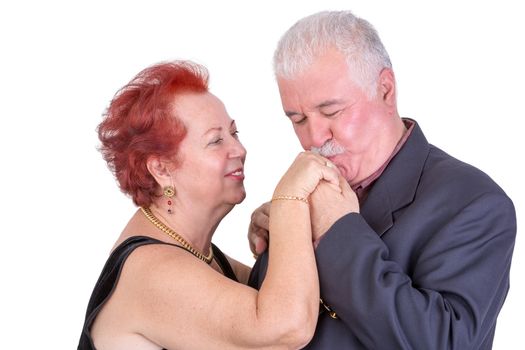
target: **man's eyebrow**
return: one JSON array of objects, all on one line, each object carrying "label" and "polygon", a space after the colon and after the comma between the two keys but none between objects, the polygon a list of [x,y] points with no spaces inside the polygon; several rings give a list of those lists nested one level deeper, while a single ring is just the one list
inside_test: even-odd
[{"label": "man's eyebrow", "polygon": [[328,100],[323,102],[316,106],[317,109],[319,109],[330,106],[335,104],[339,104],[343,102],[342,101],[337,99],[331,99],[333,100]]},{"label": "man's eyebrow", "polygon": [[285,111],[285,115],[289,118],[291,118],[293,116],[298,115],[302,115],[302,114],[297,112],[291,111]]},{"label": "man's eyebrow", "polygon": [[[341,104],[342,102],[341,100],[337,99],[330,99],[332,100],[327,100],[322,102],[315,107],[316,109],[320,109],[331,106],[337,104]],[[290,118],[293,116],[298,115],[304,116],[304,114],[298,112],[292,111],[285,111],[285,115]]]}]

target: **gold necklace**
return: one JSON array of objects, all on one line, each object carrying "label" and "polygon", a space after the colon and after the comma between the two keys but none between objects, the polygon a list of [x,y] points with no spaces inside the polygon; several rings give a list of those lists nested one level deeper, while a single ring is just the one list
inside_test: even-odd
[{"label": "gold necklace", "polygon": [[210,265],[213,260],[213,251],[211,247],[210,248],[208,256],[206,256],[196,250],[181,236],[172,229],[159,220],[152,212],[150,208],[141,207],[140,209],[146,217],[152,224],[175,240],[181,244],[183,248],[201,260]]}]

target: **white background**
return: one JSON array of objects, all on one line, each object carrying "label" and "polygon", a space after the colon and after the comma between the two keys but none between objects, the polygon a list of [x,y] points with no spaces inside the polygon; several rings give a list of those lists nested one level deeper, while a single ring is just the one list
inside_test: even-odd
[{"label": "white background", "polygon": [[[271,69],[272,52],[280,35],[299,18],[324,9],[350,9],[376,26],[392,59],[397,78],[400,115],[417,119],[430,142],[487,172],[506,190],[518,209],[518,223],[523,222],[524,194],[523,185],[523,133],[524,75],[523,18],[516,1],[318,1],[312,4],[301,1],[258,2],[242,1],[202,1],[133,2],[5,1],[0,6],[0,146],[1,158],[0,287],[1,349],[22,348],[71,349],[76,347],[89,295],[114,241],[134,209],[130,200],[120,193],[98,152],[95,128],[114,93],[144,67],[167,59],[192,59],[207,66],[211,74],[211,90],[223,100],[239,128],[241,139],[248,150],[246,177],[247,198],[222,223],[213,239],[225,252],[250,265],[254,262],[248,250],[246,231],[251,211],[269,198],[279,177],[300,148],[283,113]],[[524,253],[524,242],[518,231],[511,278],[511,290],[499,318],[494,349],[525,349],[523,337]]]}]

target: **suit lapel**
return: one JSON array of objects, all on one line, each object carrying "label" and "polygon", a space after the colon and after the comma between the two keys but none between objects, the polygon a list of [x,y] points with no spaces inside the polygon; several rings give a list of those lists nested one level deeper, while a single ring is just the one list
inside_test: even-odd
[{"label": "suit lapel", "polygon": [[361,208],[361,213],[367,222],[380,237],[393,226],[393,213],[398,210],[404,207],[413,201],[425,162],[429,152],[430,147],[417,122],[406,143],[391,161],[385,170],[373,185],[366,199]]}]

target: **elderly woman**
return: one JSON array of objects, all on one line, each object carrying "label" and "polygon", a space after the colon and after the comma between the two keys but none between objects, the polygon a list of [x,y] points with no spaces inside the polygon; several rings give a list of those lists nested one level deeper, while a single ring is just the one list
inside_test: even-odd
[{"label": "elderly woman", "polygon": [[104,157],[117,179],[122,191],[130,195],[139,208],[129,221],[117,241],[91,296],[78,349],[265,349],[300,348],[309,342],[315,329],[319,304],[319,287],[312,243],[308,197],[321,180],[339,186],[336,169],[327,167],[324,158],[307,152],[299,155],[274,190],[269,226],[272,232],[269,268],[262,288],[258,291],[245,285],[249,271],[248,267],[224,255],[211,241],[215,230],[224,216],[246,197],[243,182],[246,151],[238,139],[235,121],[230,118],[220,100],[208,91],[206,69],[190,62],[172,62],[155,65],[144,70],[116,94],[98,131]]}]

